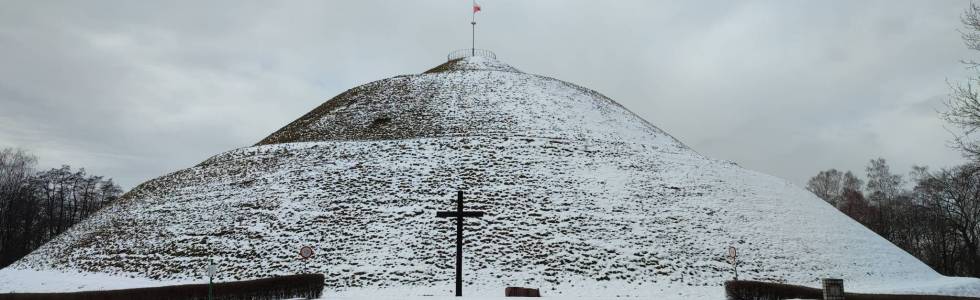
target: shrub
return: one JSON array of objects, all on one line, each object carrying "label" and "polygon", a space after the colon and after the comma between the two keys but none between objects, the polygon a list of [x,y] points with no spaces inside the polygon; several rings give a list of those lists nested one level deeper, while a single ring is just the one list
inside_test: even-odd
[{"label": "shrub", "polygon": [[[324,274],[303,274],[242,281],[215,283],[213,287],[214,299],[226,300],[267,299],[306,298],[315,299],[321,296],[324,283]],[[208,299],[208,284],[188,284],[182,285],[116,290],[74,292],[70,293],[22,293],[0,294],[0,300],[85,300],[104,299],[108,300],[139,299],[145,300],[182,299]]]}]

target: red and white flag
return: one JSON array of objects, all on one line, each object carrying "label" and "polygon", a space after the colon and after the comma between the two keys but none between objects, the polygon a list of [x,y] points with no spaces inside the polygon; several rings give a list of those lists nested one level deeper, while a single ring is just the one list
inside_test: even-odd
[{"label": "red and white flag", "polygon": [[475,14],[477,12],[481,11],[481,6],[478,4],[474,2],[473,3],[473,13]]}]

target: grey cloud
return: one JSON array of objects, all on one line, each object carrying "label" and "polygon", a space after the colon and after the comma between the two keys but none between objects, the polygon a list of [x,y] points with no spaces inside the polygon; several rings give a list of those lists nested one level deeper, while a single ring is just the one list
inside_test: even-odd
[{"label": "grey cloud", "polygon": [[[883,156],[893,161],[899,171],[914,163],[941,167],[961,162],[959,155],[945,146],[948,135],[935,115],[923,109],[948,92],[944,81],[969,75],[957,61],[974,55],[958,40],[959,16],[968,1],[863,1],[859,2],[709,1],[547,1],[485,0],[478,21],[477,47],[491,48],[505,61],[525,71],[556,77],[599,90],[704,154],[802,183],[813,173],[831,167],[861,171],[869,158]],[[68,163],[114,177],[127,186],[192,165],[212,155],[251,144],[333,96],[356,85],[391,76],[420,72],[441,62],[448,51],[469,46],[469,3],[465,1],[304,1],[276,2],[228,1],[85,1],[9,2],[0,11],[0,125],[0,145],[30,148],[39,153],[45,166]]]}]

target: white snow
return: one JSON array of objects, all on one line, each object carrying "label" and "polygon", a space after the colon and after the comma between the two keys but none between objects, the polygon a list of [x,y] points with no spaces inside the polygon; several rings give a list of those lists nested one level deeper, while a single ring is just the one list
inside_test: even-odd
[{"label": "white snow", "polygon": [[[62,292],[121,289],[170,285],[207,283],[207,279],[171,281],[161,281],[96,273],[21,270],[7,268],[0,271],[0,293],[15,292]],[[611,298],[640,299],[724,299],[724,290],[718,286],[661,285],[641,286],[610,283],[602,285],[588,286],[557,286],[555,290],[562,290],[563,294],[555,294],[554,290],[542,290],[543,298],[554,299],[607,299]],[[976,296],[980,283],[975,278],[945,278],[938,280],[886,287],[854,287],[845,282],[845,287],[849,292],[913,294],[942,292],[948,294],[966,296]],[[426,299],[430,300],[445,299],[460,299],[453,296],[453,287],[444,284],[438,290],[416,289],[406,287],[381,289],[375,288],[354,288],[341,291],[325,290],[322,299]],[[503,299],[503,288],[493,289],[475,289],[464,287],[464,299]]]},{"label": "white snow", "polygon": [[196,282],[187,280],[173,281],[166,281],[154,280],[138,277],[129,277],[99,273],[68,271],[57,271],[47,270],[43,271],[31,270],[20,270],[12,268],[5,268],[0,271],[0,293],[49,292],[64,292],[119,289],[160,286],[193,283],[207,283],[206,280]]},{"label": "white snow", "polygon": [[[326,275],[327,294],[354,299],[367,296],[400,298],[451,295],[454,228],[449,220],[434,218],[435,211],[451,208],[456,190],[465,189],[467,208],[487,211],[486,218],[466,221],[465,280],[473,296],[500,297],[505,286],[535,287],[556,298],[655,297],[665,299],[722,298],[722,283],[733,275],[724,257],[730,244],[739,248],[739,278],[817,286],[821,277],[843,278],[848,291],[931,293],[979,296],[980,279],[946,278],[803,189],[773,177],[702,156],[604,96],[562,81],[501,68],[502,62],[470,57],[459,70],[390,78],[352,89],[255,145],[218,154],[196,166],[157,178],[134,189],[121,202],[104,210],[0,273],[0,291],[37,291],[129,287],[158,284],[148,279],[105,279],[112,274],[188,283],[203,277],[205,263],[211,256],[217,263],[222,281],[315,271]],[[304,262],[297,257],[302,245],[313,245],[317,256]],[[47,281],[43,287],[29,282],[38,277]],[[79,277],[79,271],[100,273]]]},{"label": "white snow", "polygon": [[[20,270],[7,268],[0,271],[0,286],[5,287],[0,293],[13,292],[67,292],[93,290],[107,290],[185,284],[207,283],[207,279],[175,281],[159,281],[96,273]],[[337,292],[325,290],[322,299],[460,299],[453,296],[453,286],[444,284],[437,289],[415,289],[408,287],[382,289],[372,288],[355,288]],[[639,290],[637,294],[627,295],[621,298],[654,297],[661,299],[720,299],[725,296],[720,287],[662,286]],[[555,295],[552,291],[542,290],[544,298],[559,299],[602,299],[622,293],[623,289],[636,289],[634,286],[614,284],[599,286],[559,287],[567,293],[563,295]],[[465,299],[503,299],[503,287],[491,290],[464,287]]]}]

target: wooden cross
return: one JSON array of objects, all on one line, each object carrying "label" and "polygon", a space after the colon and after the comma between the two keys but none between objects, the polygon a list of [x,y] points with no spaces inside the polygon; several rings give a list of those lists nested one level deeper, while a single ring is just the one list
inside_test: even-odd
[{"label": "wooden cross", "polygon": [[456,218],[456,290],[455,296],[459,297],[462,296],[462,257],[463,235],[463,226],[464,218],[469,217],[474,217],[478,218],[483,216],[485,212],[479,211],[463,211],[463,194],[462,190],[457,192],[456,211],[441,211],[437,212],[436,217],[443,218]]}]

